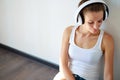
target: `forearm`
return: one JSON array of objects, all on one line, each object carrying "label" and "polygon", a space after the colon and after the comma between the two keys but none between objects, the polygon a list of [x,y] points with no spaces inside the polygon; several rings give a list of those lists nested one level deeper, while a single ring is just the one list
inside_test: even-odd
[{"label": "forearm", "polygon": [[113,75],[107,74],[109,75],[104,75],[104,80],[114,80],[113,77]]},{"label": "forearm", "polygon": [[75,80],[75,79],[72,73],[69,68],[70,67],[62,66],[61,70],[60,68],[60,73],[61,71],[64,76],[65,76],[66,80]]}]

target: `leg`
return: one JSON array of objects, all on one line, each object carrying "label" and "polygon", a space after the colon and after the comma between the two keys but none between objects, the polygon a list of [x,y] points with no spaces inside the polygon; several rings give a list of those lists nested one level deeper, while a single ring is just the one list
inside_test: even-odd
[{"label": "leg", "polygon": [[61,72],[58,72],[53,79],[54,80],[66,80],[64,76],[63,76]]}]

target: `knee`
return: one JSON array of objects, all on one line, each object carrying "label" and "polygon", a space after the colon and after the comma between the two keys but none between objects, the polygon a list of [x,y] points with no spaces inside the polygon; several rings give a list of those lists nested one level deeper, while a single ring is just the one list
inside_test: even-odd
[{"label": "knee", "polygon": [[54,80],[66,80],[64,76],[59,72],[60,73],[57,73],[53,79]]}]

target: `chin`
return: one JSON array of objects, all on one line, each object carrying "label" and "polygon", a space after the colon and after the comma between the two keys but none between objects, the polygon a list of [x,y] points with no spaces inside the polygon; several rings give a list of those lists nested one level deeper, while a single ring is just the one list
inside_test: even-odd
[{"label": "chin", "polygon": [[99,30],[94,30],[90,32],[93,34],[95,34],[99,32]]}]

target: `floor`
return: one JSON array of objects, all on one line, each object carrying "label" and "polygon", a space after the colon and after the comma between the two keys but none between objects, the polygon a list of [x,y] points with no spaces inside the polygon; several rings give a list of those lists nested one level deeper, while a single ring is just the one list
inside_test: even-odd
[{"label": "floor", "polygon": [[55,75],[56,73],[57,75],[58,70],[56,69],[41,63],[30,59],[19,55],[17,54],[2,48],[0,48],[0,80],[52,80]]}]

